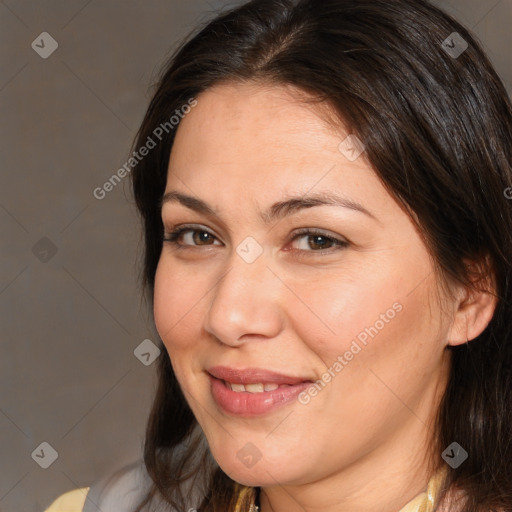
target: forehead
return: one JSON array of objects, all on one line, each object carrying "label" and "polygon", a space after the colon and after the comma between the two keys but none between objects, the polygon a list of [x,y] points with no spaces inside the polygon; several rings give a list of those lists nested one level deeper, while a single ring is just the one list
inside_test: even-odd
[{"label": "forehead", "polygon": [[183,119],[179,125],[170,157],[166,192],[173,190],[200,198],[211,205],[217,205],[218,210],[234,209],[245,216],[244,210],[259,205],[262,209],[272,203],[280,201],[287,197],[334,192],[360,204],[366,204],[369,210],[385,215],[400,214],[393,199],[384,188],[364,154],[352,162],[340,150],[340,144],[349,135],[342,124],[334,126],[322,104],[304,101],[304,93],[287,88],[244,84],[223,84],[208,90],[197,97],[197,105]]},{"label": "forehead", "polygon": [[[236,168],[239,175],[244,170],[252,169],[259,174],[269,169],[282,175],[290,168],[294,168],[295,176],[304,165],[313,171],[312,167],[322,168],[325,158],[340,159],[339,144],[348,134],[340,123],[337,129],[326,121],[328,107],[315,103],[304,102],[304,94],[290,88],[252,84],[222,84],[204,92],[197,97],[198,105],[180,122],[171,154],[170,168],[174,171],[193,166],[198,171],[206,165],[211,173],[220,165],[226,173],[231,168]],[[361,157],[352,167],[369,167]]]}]

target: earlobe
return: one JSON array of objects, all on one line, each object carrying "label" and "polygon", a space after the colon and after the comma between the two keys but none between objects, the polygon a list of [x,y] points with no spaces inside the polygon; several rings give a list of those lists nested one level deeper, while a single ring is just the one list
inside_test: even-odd
[{"label": "earlobe", "polygon": [[448,345],[453,346],[461,345],[479,336],[485,329],[492,319],[497,305],[497,298],[494,285],[489,277],[485,282],[486,286],[469,290],[466,288],[456,310],[448,338]]}]

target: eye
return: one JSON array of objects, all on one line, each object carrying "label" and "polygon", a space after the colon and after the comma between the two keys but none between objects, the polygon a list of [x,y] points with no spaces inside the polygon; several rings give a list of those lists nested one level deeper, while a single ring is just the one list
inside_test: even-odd
[{"label": "eye", "polygon": [[223,245],[219,243],[215,244],[216,237],[206,229],[202,228],[186,226],[183,226],[165,235],[163,241],[166,242],[171,243],[177,246],[193,246]]},{"label": "eye", "polygon": [[[319,253],[323,254],[347,247],[350,244],[346,240],[338,238],[332,235],[316,229],[303,229],[295,233],[292,239],[292,244],[295,244],[294,249],[300,252]],[[174,245],[179,248],[209,246],[218,245],[223,245],[209,230],[196,226],[182,226],[164,235],[163,241]]]},{"label": "eye", "polygon": [[292,242],[296,242],[296,249],[301,251],[316,252],[321,252],[336,247],[343,248],[348,246],[350,244],[345,240],[339,239],[320,230],[308,229],[304,229],[296,233],[292,241]]}]

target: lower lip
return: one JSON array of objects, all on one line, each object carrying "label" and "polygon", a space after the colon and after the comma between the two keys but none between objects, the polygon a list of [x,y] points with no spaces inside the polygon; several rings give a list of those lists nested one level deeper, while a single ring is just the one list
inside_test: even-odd
[{"label": "lower lip", "polygon": [[308,388],[312,383],[306,382],[290,386],[284,387],[271,391],[258,393],[240,392],[233,391],[225,385],[223,381],[209,375],[211,386],[211,390],[214,400],[221,409],[230,414],[245,417],[260,415],[268,413],[285,405],[295,400],[300,393]]}]

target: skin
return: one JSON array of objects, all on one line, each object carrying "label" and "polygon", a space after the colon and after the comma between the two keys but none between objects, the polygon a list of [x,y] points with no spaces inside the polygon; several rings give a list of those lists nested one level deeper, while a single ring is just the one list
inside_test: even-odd
[{"label": "skin", "polygon": [[[381,184],[364,154],[352,162],[337,148],[349,133],[327,123],[318,106],[306,105],[294,89],[253,84],[222,84],[199,95],[198,104],[180,123],[170,158],[166,192],[176,191],[203,200],[217,216],[197,212],[175,201],[165,203],[161,211],[166,233],[185,224],[193,224],[198,232],[188,232],[173,243],[165,241],[156,274],[154,309],[156,326],[168,352],[178,380],[220,466],[234,481],[261,488],[261,512],[329,511],[360,512],[396,512],[426,488],[430,475],[427,462],[433,454],[432,424],[449,372],[448,347],[476,337],[490,321],[495,305],[490,294],[469,292],[453,284],[449,295],[442,291],[430,256],[412,222]],[[306,406],[296,401],[261,417],[241,418],[224,413],[214,402],[205,370],[210,366],[257,367],[318,381],[366,327],[371,326],[397,302],[402,308]],[[293,196],[305,197],[333,191],[363,205],[375,218],[350,208],[323,205],[295,211],[267,226],[259,215],[273,204]],[[235,250],[250,235],[264,250],[250,265]],[[236,453],[250,441],[263,457],[250,469],[243,464]],[[345,247],[306,234],[294,239],[298,228],[320,228],[326,235],[349,242]]]}]

